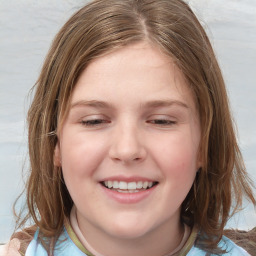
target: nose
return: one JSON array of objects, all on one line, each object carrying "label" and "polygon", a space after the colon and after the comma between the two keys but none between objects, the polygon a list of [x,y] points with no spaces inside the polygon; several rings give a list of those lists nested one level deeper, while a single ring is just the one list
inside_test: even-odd
[{"label": "nose", "polygon": [[111,145],[109,152],[109,155],[112,160],[117,161],[128,164],[129,163],[139,162],[143,161],[146,157],[147,154],[146,151],[141,134],[141,133],[137,127],[133,125],[132,125],[127,124],[120,127],[117,127],[113,133]]}]

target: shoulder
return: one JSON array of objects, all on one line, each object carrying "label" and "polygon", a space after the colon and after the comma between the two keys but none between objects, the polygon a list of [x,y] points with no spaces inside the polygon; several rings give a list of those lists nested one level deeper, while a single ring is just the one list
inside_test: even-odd
[{"label": "shoulder", "polygon": [[29,244],[32,240],[36,229],[35,226],[30,226],[32,227],[25,228],[24,230],[14,233],[10,239],[11,240],[7,243],[3,245],[0,245],[0,256],[16,256],[25,255],[26,250]]},{"label": "shoulder", "polygon": [[[57,240],[53,239],[48,240],[50,247],[50,249],[52,245],[53,251],[54,256],[68,256],[73,255],[80,256],[84,256],[88,255],[84,253],[79,249],[81,248],[77,247],[69,236],[64,227],[63,230],[59,237],[58,236]],[[48,251],[49,250],[44,247],[45,243],[44,237],[39,236],[39,230],[37,230],[32,241],[30,243],[26,251],[26,255],[32,256],[33,255],[47,256],[48,254],[49,256]]]},{"label": "shoulder", "polygon": [[[237,245],[231,240],[228,238],[224,236],[223,236],[218,245],[219,248],[226,251],[226,253],[223,253],[222,256],[250,256],[250,254],[248,253],[242,248]],[[204,256],[209,255],[211,254],[207,254],[207,252],[194,246],[193,246],[187,255],[188,256]],[[216,256],[218,255],[212,254],[210,255],[212,256]]]},{"label": "shoulder", "polygon": [[231,240],[225,236],[224,235],[219,243],[219,247],[222,249],[224,249],[228,252],[224,255],[244,256],[249,256],[249,253],[248,253],[242,248],[237,245]]},{"label": "shoulder", "polygon": [[20,248],[20,243],[19,239],[15,238],[14,238],[7,243],[8,244],[2,245],[0,247],[0,256],[18,256],[23,255],[19,252]]}]

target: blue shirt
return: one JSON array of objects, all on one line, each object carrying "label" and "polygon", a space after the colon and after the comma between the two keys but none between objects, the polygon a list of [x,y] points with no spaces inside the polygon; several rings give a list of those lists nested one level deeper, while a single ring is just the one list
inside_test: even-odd
[{"label": "blue shirt", "polygon": [[[85,249],[78,240],[74,233],[72,231],[71,227],[64,228],[63,232],[57,242],[54,249],[54,256],[94,256],[90,252]],[[224,235],[219,243],[218,247],[227,251],[223,256],[250,256],[245,250],[238,246],[225,236]],[[33,240],[30,243],[26,251],[25,256],[48,256],[47,252],[39,241],[38,238],[38,230],[34,236]],[[176,255],[183,256],[205,256],[209,255],[203,250],[196,247],[192,244],[190,245],[186,243],[184,247],[187,247],[186,253],[184,249]],[[211,256],[215,256],[215,254],[211,254]]]}]

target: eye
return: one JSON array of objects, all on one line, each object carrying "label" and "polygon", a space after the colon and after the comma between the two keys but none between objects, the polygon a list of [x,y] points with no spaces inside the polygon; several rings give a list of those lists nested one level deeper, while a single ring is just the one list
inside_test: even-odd
[{"label": "eye", "polygon": [[109,120],[101,119],[89,119],[87,120],[81,120],[81,122],[80,122],[83,126],[90,127],[97,127],[111,122]]},{"label": "eye", "polygon": [[149,123],[159,125],[168,126],[176,124],[176,121],[169,120],[163,119],[157,119],[153,120],[150,120],[146,122]]},{"label": "eye", "polygon": [[154,116],[150,118],[146,121],[149,124],[151,124],[162,127],[165,126],[172,126],[178,123],[177,122],[175,119],[168,116],[164,116],[160,115],[158,116]]}]

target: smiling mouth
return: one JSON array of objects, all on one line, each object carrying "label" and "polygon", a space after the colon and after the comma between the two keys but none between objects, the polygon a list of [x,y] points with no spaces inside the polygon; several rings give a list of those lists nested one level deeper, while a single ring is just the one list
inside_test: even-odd
[{"label": "smiling mouth", "polygon": [[108,189],[116,191],[122,193],[135,193],[147,190],[157,185],[158,183],[159,182],[143,181],[134,182],[116,181],[104,181],[99,183],[103,186]]}]

